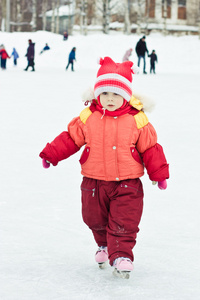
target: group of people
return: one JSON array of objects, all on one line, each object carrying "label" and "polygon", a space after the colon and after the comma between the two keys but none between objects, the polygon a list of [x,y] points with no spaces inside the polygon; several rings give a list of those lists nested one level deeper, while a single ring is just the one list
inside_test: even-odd
[{"label": "group of people", "polygon": [[[150,73],[154,73],[155,75],[155,63],[158,62],[157,54],[156,53],[154,49],[150,55],[147,48],[146,41],[145,42],[146,38],[144,35],[137,43],[135,49],[138,59],[138,67],[140,67],[141,60],[143,60],[143,74],[147,74],[146,69],[146,52],[150,60]],[[0,45],[0,55],[1,61],[0,61],[2,69],[6,69],[6,64],[7,58],[11,58],[11,56],[13,56],[13,60],[15,67],[17,64],[17,60],[19,56],[15,48],[13,48],[13,51],[10,57],[5,49],[4,45]],[[29,67],[33,67],[31,71],[35,71],[35,64],[34,60],[35,54],[35,42],[34,44],[30,38],[28,41],[29,46],[28,46],[26,55],[28,61],[27,66],[27,67],[23,70],[28,71]],[[68,61],[68,63],[66,67],[66,71],[68,69],[71,64],[71,71],[74,71],[74,62],[76,59],[76,47],[73,47],[69,54]],[[123,57],[122,61],[125,62],[125,61],[129,61],[129,58],[132,54],[133,49],[131,48],[126,51],[126,52]],[[40,53],[41,54],[45,51],[50,50],[50,48],[47,42],[45,46]],[[64,31],[64,39],[65,41],[68,37],[68,33]]]},{"label": "group of people", "polygon": [[16,67],[17,64],[17,60],[19,57],[19,56],[15,48],[13,48],[12,54],[9,56],[6,50],[4,45],[2,43],[0,46],[0,65],[2,70],[5,70],[6,68],[7,59],[10,59],[13,55],[13,62]]},{"label": "group of people", "polygon": [[[15,48],[14,47],[11,56],[9,56],[3,44],[1,45],[0,46],[0,65],[3,70],[7,69],[6,68],[6,63],[7,59],[12,57],[13,55],[13,62],[16,67],[17,63],[17,59],[19,58],[19,55]],[[25,56],[27,57],[27,65],[24,71],[28,71],[29,67],[31,67],[33,72],[35,71],[35,60],[34,62],[35,54],[35,42],[34,44],[30,38],[28,41],[28,46],[27,51]],[[68,60],[68,64],[67,64],[66,69],[66,71],[71,64],[71,71],[74,71],[74,62],[76,59],[76,47],[73,47],[69,54]],[[49,45],[46,43],[44,47],[41,51],[40,54],[41,54],[50,49]]]},{"label": "group of people", "polygon": [[[13,55],[13,63],[15,67],[17,64],[17,60],[19,57],[19,55],[16,49],[14,47],[10,57],[8,54],[6,50],[4,44],[0,45],[0,64],[2,69],[4,70],[6,69],[6,65],[7,59],[10,59]],[[35,44],[31,42],[33,41],[29,39],[28,42],[29,44],[26,55],[25,54],[26,58],[27,56],[28,64],[25,70],[26,72],[30,66],[32,67],[32,71],[35,71],[34,66],[34,57],[35,53],[34,48]]]},{"label": "group of people", "polygon": [[[142,59],[143,61],[143,74],[147,74],[146,69],[146,52],[149,58],[150,56],[150,73],[152,73],[152,71],[155,75],[155,63],[159,61],[158,60],[155,50],[152,50],[152,52],[150,55],[147,48],[146,41],[145,42],[146,37],[144,35],[137,43],[135,49],[138,59],[138,67],[140,67],[140,63]],[[128,61],[130,56],[132,55],[132,53],[133,49],[131,48],[127,50],[123,57],[122,61]]]}]

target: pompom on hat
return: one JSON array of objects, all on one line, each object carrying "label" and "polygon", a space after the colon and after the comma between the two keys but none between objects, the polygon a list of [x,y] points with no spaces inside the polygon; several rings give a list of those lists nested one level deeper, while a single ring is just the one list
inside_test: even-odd
[{"label": "pompom on hat", "polygon": [[98,71],[97,76],[97,77],[94,88],[94,95],[96,99],[101,93],[106,92],[110,92],[118,94],[122,96],[125,100],[129,101],[132,95],[132,74],[134,74],[138,71],[136,69],[134,72],[133,63],[134,62],[128,61],[121,63],[116,63],[109,57],[105,57],[104,59],[100,58],[99,62],[101,66]]}]

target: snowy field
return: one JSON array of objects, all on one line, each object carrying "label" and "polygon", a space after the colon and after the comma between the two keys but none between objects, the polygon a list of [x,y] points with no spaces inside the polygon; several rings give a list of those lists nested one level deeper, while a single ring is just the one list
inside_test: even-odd
[{"label": "snowy field", "polygon": [[[112,269],[109,265],[106,270],[99,270],[94,260],[94,255],[97,248],[90,231],[82,221],[81,212],[80,187],[82,178],[78,161],[82,151],[55,167],[43,170],[39,156],[40,151],[61,132],[67,129],[67,125],[74,116],[78,116],[84,105],[81,101],[81,93],[94,84],[98,66],[97,57],[111,56],[115,60],[120,62],[127,48],[134,47],[140,37],[136,35],[127,36],[117,33],[106,36],[100,33],[86,36],[75,35],[67,41],[62,41],[62,36],[44,32],[28,33],[0,33],[0,44],[3,43],[10,55],[14,46],[20,55],[17,67],[13,67],[13,59],[7,60],[7,71],[0,71],[0,180],[0,300],[133,300],[200,300],[200,217],[199,175],[200,163],[199,159],[200,137],[199,115],[200,103],[200,41],[197,36],[174,37],[163,37],[159,35],[149,35],[146,40],[149,51],[156,50],[158,58],[155,75],[149,75],[149,59],[147,59],[147,75],[135,75],[133,81],[133,89],[154,99],[156,106],[153,112],[146,114],[158,132],[158,141],[163,147],[170,166],[170,177],[167,190],[163,191],[152,185],[146,174],[142,179],[145,193],[144,211],[134,252],[135,256],[134,269],[129,280],[115,278],[112,274]],[[27,62],[25,56],[29,37],[36,43],[35,72],[24,72]],[[68,55],[73,46],[77,47],[77,61],[75,65],[75,72],[65,71]],[[39,55],[46,42],[52,50]],[[131,60],[137,63],[134,50]]]}]

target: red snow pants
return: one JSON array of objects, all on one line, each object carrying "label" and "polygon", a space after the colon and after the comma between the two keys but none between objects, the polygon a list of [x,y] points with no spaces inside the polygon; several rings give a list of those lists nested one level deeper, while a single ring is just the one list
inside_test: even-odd
[{"label": "red snow pants", "polygon": [[110,263],[112,265],[114,260],[119,257],[127,257],[133,261],[134,258],[132,250],[136,242],[136,235],[139,230],[138,226],[142,215],[143,205],[143,189],[142,184],[139,178],[120,181],[108,181],[98,180],[84,177],[81,185],[82,197],[82,212],[83,220],[92,231],[96,242],[100,246],[108,246],[108,251]]}]

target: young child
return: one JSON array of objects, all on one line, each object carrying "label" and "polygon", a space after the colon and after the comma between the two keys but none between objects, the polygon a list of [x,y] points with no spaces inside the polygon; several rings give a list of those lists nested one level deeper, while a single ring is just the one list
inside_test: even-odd
[{"label": "young child", "polygon": [[69,123],[68,130],[63,132],[44,148],[40,154],[45,168],[49,167],[50,163],[55,166],[62,160],[77,152],[81,147],[85,145],[80,161],[83,178],[81,186],[82,196],[82,215],[84,221],[92,231],[95,241],[99,247],[95,256],[96,261],[102,269],[109,258],[110,265],[114,267],[114,273],[123,278],[128,278],[130,273],[133,269],[133,263],[134,258],[132,250],[136,242],[136,238],[143,208],[143,191],[142,184],[139,178],[144,175],[144,166],[146,167],[150,180],[158,182],[158,187],[164,190],[167,186],[166,179],[169,178],[168,165],[162,148],[157,142],[156,132],[144,113],[142,103],[132,95],[132,82],[133,66],[132,62],[115,63],[110,57],[101,59],[93,94],[86,98],[91,104]]},{"label": "young child", "polygon": [[10,58],[10,57],[5,49],[4,45],[2,44],[0,47],[1,64],[1,66],[2,70],[6,70],[6,66],[7,58],[11,59]]},{"label": "young child", "polygon": [[155,75],[155,62],[158,62],[157,55],[155,54],[155,50],[152,50],[152,53],[149,55],[147,56],[150,57],[150,73],[152,73],[152,70]]},{"label": "young child", "polygon": [[14,47],[11,55],[12,57],[13,55],[13,61],[15,67],[17,64],[17,60],[19,57],[18,53]]},{"label": "young child", "polygon": [[132,54],[132,50],[134,49],[131,48],[127,50],[124,55],[122,59],[122,62],[129,61],[129,58]]}]

